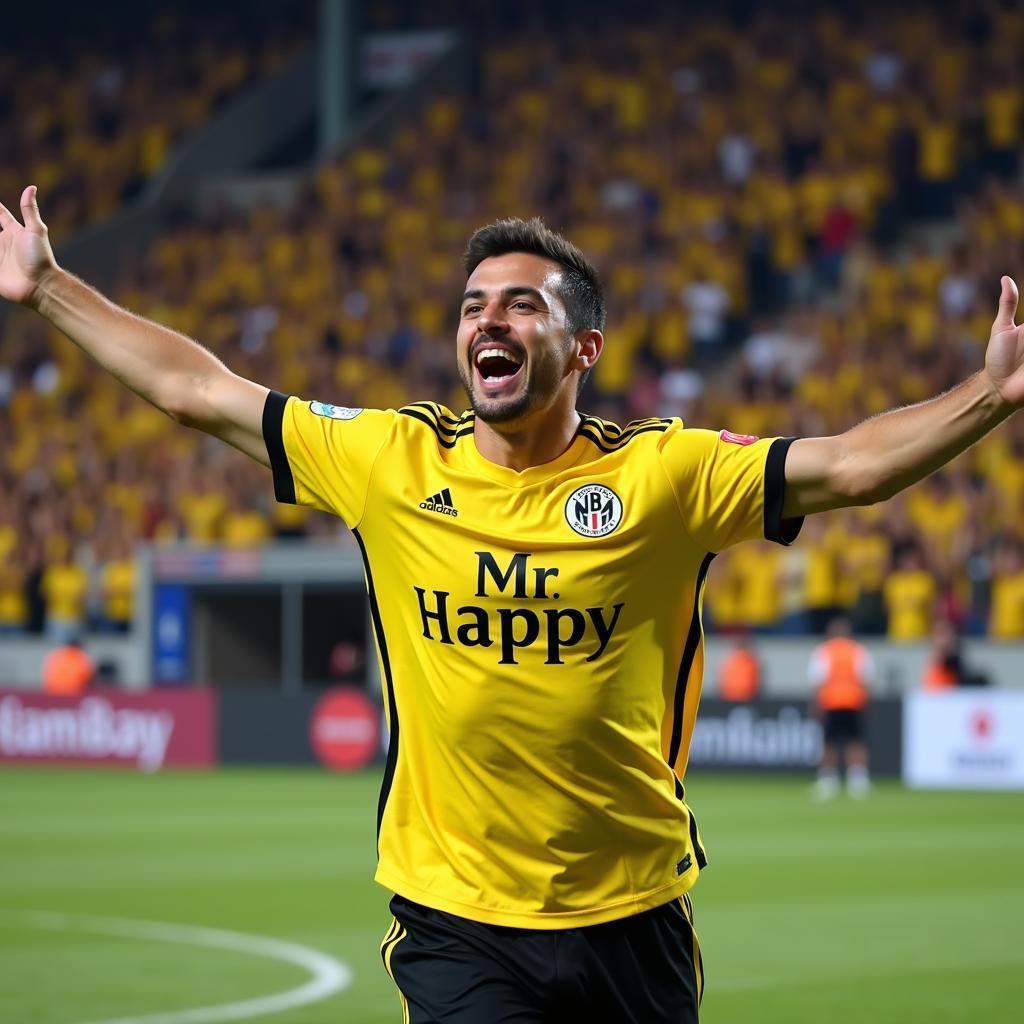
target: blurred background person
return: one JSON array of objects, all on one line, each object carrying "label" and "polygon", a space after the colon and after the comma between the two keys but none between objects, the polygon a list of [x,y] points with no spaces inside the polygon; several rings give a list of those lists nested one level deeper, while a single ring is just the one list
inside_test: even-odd
[{"label": "blurred background person", "polygon": [[734,639],[732,649],[722,661],[719,672],[719,698],[732,702],[750,702],[757,699],[761,692],[763,670],[761,662],[752,645],[749,635],[741,633]]},{"label": "blurred background person", "polygon": [[1009,535],[1002,537],[997,541],[992,561],[990,637],[997,640],[1012,641],[1024,638],[1024,544],[1018,536]]},{"label": "blurred background person", "polygon": [[829,799],[838,794],[840,786],[839,763],[842,756],[847,788],[851,796],[863,799],[870,791],[867,748],[865,740],[865,713],[869,700],[869,686],[875,675],[873,662],[867,649],[852,638],[852,627],[848,618],[839,616],[828,625],[828,639],[816,648],[809,663],[808,678],[815,690],[815,709],[822,722],[824,737],[823,754],[813,792],[817,799]]},{"label": "blurred background person", "polygon": [[83,649],[81,639],[78,635],[69,635],[64,642],[49,652],[44,660],[42,675],[43,691],[50,696],[78,696],[85,692],[95,679],[96,668],[91,658]]},{"label": "blurred background person", "polygon": [[45,629],[47,637],[51,642],[62,643],[79,636],[85,624],[89,581],[88,573],[82,565],[73,558],[68,539],[61,535],[53,535],[47,540],[45,562],[41,577],[40,590],[45,606]]},{"label": "blurred background person", "polygon": [[933,615],[939,595],[939,587],[935,572],[927,566],[922,549],[915,543],[906,547],[896,555],[894,568],[885,581],[883,592],[888,619],[888,638],[896,642],[908,642],[926,639],[930,634]]},{"label": "blurred background person", "polygon": [[962,677],[962,667],[959,640],[955,627],[948,619],[941,619],[936,622],[933,632],[931,655],[922,677],[922,685],[925,690],[936,691],[947,690],[961,685]]},{"label": "blurred background person", "polygon": [[932,649],[921,680],[922,688],[929,691],[941,691],[963,686],[981,686],[989,684],[986,674],[974,670],[966,665],[963,658],[960,637],[955,624],[947,618],[941,618],[935,624],[932,637]]},{"label": "blurred background person", "polygon": [[136,584],[135,563],[130,543],[123,534],[112,531],[97,547],[100,558],[99,573],[99,608],[94,622],[95,628],[102,632],[127,633],[133,622]]},{"label": "blurred background person", "polygon": [[0,556],[0,635],[15,635],[24,631],[27,627],[29,616],[29,608],[27,594],[27,584],[28,574],[23,555],[19,549],[11,548]]}]

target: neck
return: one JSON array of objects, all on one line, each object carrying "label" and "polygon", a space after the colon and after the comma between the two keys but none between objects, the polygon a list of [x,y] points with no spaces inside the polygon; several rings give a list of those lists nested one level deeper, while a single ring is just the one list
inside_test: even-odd
[{"label": "neck", "polygon": [[477,417],[475,421],[474,438],[479,453],[489,461],[517,472],[552,461],[566,451],[575,439],[581,419],[574,406],[562,408],[555,407],[544,411],[519,424],[490,425]]}]

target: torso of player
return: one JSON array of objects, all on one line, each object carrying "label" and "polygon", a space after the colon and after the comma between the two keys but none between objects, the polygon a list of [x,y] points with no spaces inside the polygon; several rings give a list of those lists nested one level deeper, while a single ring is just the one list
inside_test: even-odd
[{"label": "torso of player", "polygon": [[[392,866],[437,856],[447,869],[467,864],[463,878],[449,878],[447,909],[480,917],[480,901],[505,900],[493,908],[503,924],[512,915],[590,913],[607,898],[593,887],[638,894],[677,884],[676,864],[686,855],[687,822],[666,757],[685,629],[691,619],[700,554],[681,541],[679,513],[664,473],[643,446],[655,446],[662,433],[654,428],[614,451],[602,451],[593,437],[582,435],[554,462],[518,473],[485,462],[469,434],[453,439],[411,416],[397,428],[409,432],[408,443],[390,446],[377,461],[360,530],[377,595],[399,723],[399,750],[382,825],[381,868],[382,879],[412,897],[434,902]],[[508,884],[477,893],[476,865],[485,857]],[[426,836],[418,824],[429,815],[447,823],[444,833]],[[645,853],[630,865],[630,847]],[[622,877],[626,869],[649,877]]]},{"label": "torso of player", "polygon": [[485,460],[476,449],[473,419],[424,402],[396,411],[347,409],[270,393],[264,413],[264,431],[278,499],[330,510],[352,527],[363,550],[391,737],[378,814],[379,881],[412,900],[475,920],[517,927],[556,928],[598,923],[663,904],[688,889],[705,861],[696,824],[683,798],[681,783],[698,703],[704,661],[698,605],[712,552],[753,536],[787,541],[780,517],[786,441],[685,429],[677,420],[645,420],[621,428],[586,416],[570,448],[552,462],[518,473]]}]

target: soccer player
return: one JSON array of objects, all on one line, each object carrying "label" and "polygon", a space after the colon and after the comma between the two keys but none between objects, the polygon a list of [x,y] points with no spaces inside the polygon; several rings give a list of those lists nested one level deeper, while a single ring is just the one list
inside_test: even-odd
[{"label": "soccer player", "polygon": [[947,462],[1024,404],[1024,337],[1013,321],[1018,292],[1006,277],[983,371],[939,398],[874,418],[838,436],[793,440],[689,429],[675,419],[645,419],[621,427],[577,411],[577,392],[603,350],[604,305],[598,276],[581,252],[538,222],[504,221],[479,229],[469,241],[455,356],[472,410],[458,414],[426,401],[395,410],[353,409],[290,397],[238,377],[197,343],[117,307],[56,265],[31,185],[20,198],[24,224],[0,207],[0,295],[32,307],[136,392],[180,422],[216,435],[272,469],[276,497],[335,512],[352,528],[362,549],[392,738],[378,808],[378,881],[396,893],[381,955],[399,990],[408,1022],[696,1021],[703,980],[688,894],[707,858],[682,786],[704,668],[700,608],[705,575],[716,552],[747,538],[791,542],[808,513],[883,500]]}]

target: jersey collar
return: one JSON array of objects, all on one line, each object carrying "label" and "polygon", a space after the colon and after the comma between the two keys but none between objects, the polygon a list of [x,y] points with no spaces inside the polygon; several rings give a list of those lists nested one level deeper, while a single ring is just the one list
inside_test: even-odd
[{"label": "jersey collar", "polygon": [[476,444],[475,434],[466,439],[470,443],[460,446],[466,469],[474,474],[513,488],[522,488],[544,481],[577,464],[582,459],[588,448],[587,439],[578,432],[568,448],[553,460],[520,471],[496,464],[480,454]]}]

